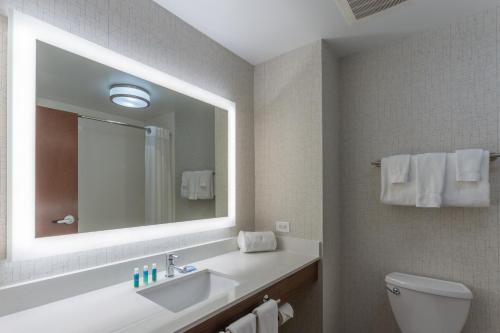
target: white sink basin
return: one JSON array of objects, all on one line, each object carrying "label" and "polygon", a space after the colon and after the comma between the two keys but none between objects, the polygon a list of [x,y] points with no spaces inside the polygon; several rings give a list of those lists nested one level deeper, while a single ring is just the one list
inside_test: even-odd
[{"label": "white sink basin", "polygon": [[138,291],[138,294],[173,312],[177,312],[206,300],[216,295],[229,291],[238,285],[238,282],[213,271],[207,270],[204,270],[181,277]]}]

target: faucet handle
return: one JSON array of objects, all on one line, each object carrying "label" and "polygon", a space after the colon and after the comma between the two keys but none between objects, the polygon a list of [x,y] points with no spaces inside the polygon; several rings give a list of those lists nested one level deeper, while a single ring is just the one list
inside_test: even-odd
[{"label": "faucet handle", "polygon": [[172,253],[167,255],[167,259],[170,261],[174,261],[173,260],[178,258],[178,255],[176,255]]}]

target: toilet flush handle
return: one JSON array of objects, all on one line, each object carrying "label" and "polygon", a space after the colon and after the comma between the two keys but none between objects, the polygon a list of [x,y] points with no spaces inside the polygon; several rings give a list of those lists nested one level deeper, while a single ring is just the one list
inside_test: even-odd
[{"label": "toilet flush handle", "polygon": [[392,288],[392,289],[386,286],[386,289],[390,292],[395,295],[398,295],[398,297],[401,293],[399,289],[395,287]]}]

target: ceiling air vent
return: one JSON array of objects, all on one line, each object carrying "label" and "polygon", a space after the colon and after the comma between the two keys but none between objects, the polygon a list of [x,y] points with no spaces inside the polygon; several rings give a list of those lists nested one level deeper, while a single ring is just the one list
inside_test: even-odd
[{"label": "ceiling air vent", "polygon": [[337,2],[348,19],[353,20],[359,20],[367,17],[407,1],[408,0],[337,0]]}]

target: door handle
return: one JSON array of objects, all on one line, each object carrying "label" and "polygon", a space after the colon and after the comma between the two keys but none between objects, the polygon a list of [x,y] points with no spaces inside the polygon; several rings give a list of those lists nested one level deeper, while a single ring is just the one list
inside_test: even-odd
[{"label": "door handle", "polygon": [[69,225],[74,223],[76,221],[75,217],[71,215],[68,215],[63,218],[65,219],[51,221],[54,223],[61,224],[65,224]]}]

